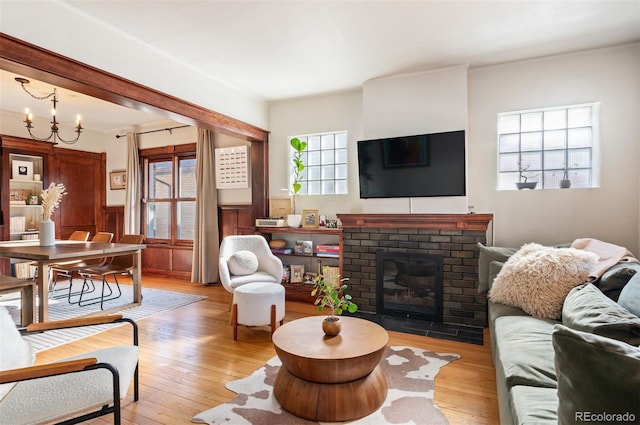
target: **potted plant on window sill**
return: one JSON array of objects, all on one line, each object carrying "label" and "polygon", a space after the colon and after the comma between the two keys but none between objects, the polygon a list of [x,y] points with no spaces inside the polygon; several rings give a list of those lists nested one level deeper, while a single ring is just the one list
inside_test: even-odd
[{"label": "potted plant on window sill", "polygon": [[[571,187],[571,181],[569,175],[569,170],[567,165],[563,163],[562,174],[563,176],[559,183],[559,187],[563,189],[566,189]],[[578,164],[574,164],[575,167]],[[555,176],[555,171],[554,174]]]},{"label": "potted plant on window sill", "polygon": [[322,322],[322,326],[324,333],[328,336],[335,336],[340,333],[342,326],[339,316],[345,311],[351,313],[355,313],[359,307],[352,300],[351,295],[345,293],[348,284],[343,283],[349,278],[340,278],[339,273],[328,277],[328,267],[324,267],[322,275],[318,275],[314,281],[314,288],[310,294],[317,297],[313,304],[318,306],[318,311],[322,311],[324,307],[330,308],[331,312]]},{"label": "potted plant on window sill", "polygon": [[528,182],[528,178],[536,177],[538,175],[531,176],[527,176],[526,174],[531,165],[528,164],[524,166],[518,161],[519,171],[519,182],[515,182],[518,190],[525,189],[534,189],[537,185],[537,181],[532,182]]},{"label": "potted plant on window sill", "polygon": [[304,162],[302,160],[302,155],[307,146],[307,142],[301,141],[299,138],[295,137],[290,140],[290,145],[295,151],[293,161],[293,170],[292,199],[292,214],[287,215],[287,224],[289,227],[296,228],[300,226],[303,217],[299,214],[296,214],[296,197],[301,188],[302,174],[305,168]]}]

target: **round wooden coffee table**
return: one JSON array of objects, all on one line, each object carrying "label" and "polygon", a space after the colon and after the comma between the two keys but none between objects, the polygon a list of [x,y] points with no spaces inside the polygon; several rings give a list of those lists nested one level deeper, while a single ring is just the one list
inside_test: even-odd
[{"label": "round wooden coffee table", "polygon": [[275,331],[272,338],[276,352],[282,363],[274,384],[274,395],[284,409],[297,416],[310,420],[338,422],[361,418],[375,411],[384,402],[387,392],[386,380],[378,364],[383,354],[388,341],[388,335],[385,329],[370,321],[349,317],[341,317],[343,331],[336,337],[326,337],[322,330],[321,323],[325,316],[313,316],[288,322]]}]

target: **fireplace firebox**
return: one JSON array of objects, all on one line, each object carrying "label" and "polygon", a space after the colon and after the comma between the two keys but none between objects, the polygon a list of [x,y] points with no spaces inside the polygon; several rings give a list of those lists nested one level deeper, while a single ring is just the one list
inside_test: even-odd
[{"label": "fireplace firebox", "polygon": [[376,252],[376,282],[377,286],[376,297],[377,306],[376,313],[392,315],[438,322],[442,322],[443,286],[443,256],[411,252],[381,252]]}]

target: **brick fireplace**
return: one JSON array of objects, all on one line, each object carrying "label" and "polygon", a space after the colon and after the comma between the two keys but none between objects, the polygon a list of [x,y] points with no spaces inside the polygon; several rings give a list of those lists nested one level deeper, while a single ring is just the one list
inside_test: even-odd
[{"label": "brick fireplace", "polygon": [[376,313],[377,296],[376,279],[376,259],[378,251],[442,256],[442,322],[447,323],[474,326],[485,326],[487,321],[486,296],[477,292],[478,242],[486,244],[488,226],[493,218],[493,214],[337,214],[342,223],[343,231],[342,274],[349,279],[349,291],[362,312]]}]

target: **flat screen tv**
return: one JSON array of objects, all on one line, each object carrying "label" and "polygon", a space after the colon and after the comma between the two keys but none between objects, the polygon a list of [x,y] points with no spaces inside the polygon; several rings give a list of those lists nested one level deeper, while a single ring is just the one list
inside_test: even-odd
[{"label": "flat screen tv", "polygon": [[462,196],[466,195],[465,172],[465,130],[400,137],[358,141],[358,153],[360,198],[428,197],[447,196]]}]

